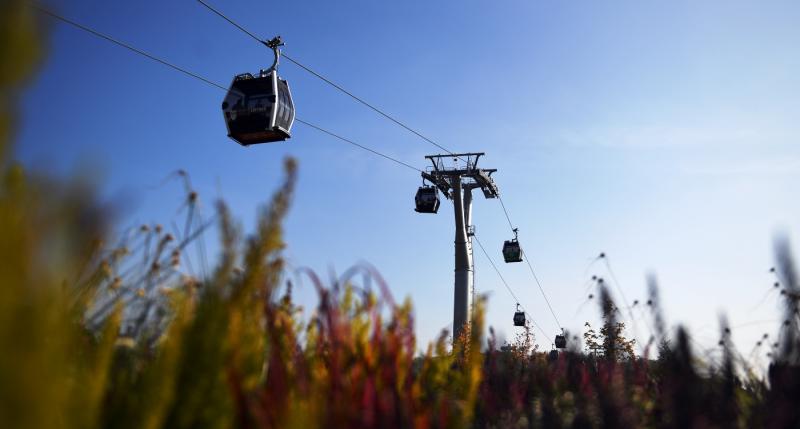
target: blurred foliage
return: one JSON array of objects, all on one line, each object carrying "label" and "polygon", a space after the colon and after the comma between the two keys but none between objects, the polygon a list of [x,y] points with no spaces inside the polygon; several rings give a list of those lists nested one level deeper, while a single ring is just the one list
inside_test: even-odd
[{"label": "blurred foliage", "polygon": [[529,326],[512,344],[498,345],[494,335],[483,341],[485,301],[478,299],[472,326],[451,347],[446,332],[418,356],[411,302],[396,303],[376,272],[360,266],[378,285],[378,292],[356,286],[347,276],[326,286],[312,272],[306,273],[319,294],[319,304],[307,320],[292,299],[292,284],[284,281],[282,222],[290,204],[298,169],[293,161],[286,161],[286,179],[260,214],[255,231],[246,238],[223,202],[215,207],[222,251],[212,271],[194,270],[187,251],[209,225],[198,216],[197,197],[185,173],[177,173],[186,185],[186,222],[182,228],[143,224],[112,240],[107,211],[98,203],[90,187],[78,181],[65,181],[29,173],[10,161],[13,116],[20,89],[41,57],[36,19],[22,1],[0,2],[0,132],[0,378],[0,422],[8,428],[206,428],[411,427],[415,428],[600,427],[800,427],[800,353],[798,332],[800,289],[787,242],[778,242],[776,254],[786,316],[764,379],[754,374],[730,342],[730,329],[722,322],[719,364],[701,366],[685,329],[671,337],[666,331],[654,286],[648,302],[656,329],[653,340],[660,346],[658,361],[634,355],[606,290],[600,291],[604,328],[589,336],[604,353],[585,355],[573,343],[568,351],[544,353],[535,348]]},{"label": "blurred foliage", "polygon": [[41,26],[37,25],[35,13],[25,2],[18,0],[0,0],[0,161],[6,162],[12,133],[13,115],[21,86],[31,77],[43,54],[40,42]]}]

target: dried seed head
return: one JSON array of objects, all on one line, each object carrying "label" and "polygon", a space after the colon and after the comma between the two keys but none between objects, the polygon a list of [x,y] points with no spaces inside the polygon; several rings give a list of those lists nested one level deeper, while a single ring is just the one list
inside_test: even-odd
[{"label": "dried seed head", "polygon": [[158,235],[159,234],[163,231],[163,229],[162,225],[158,224],[155,227],[155,231]]},{"label": "dried seed head", "polygon": [[197,279],[191,276],[187,275],[183,275],[181,279],[183,286],[187,287],[188,288],[197,287],[198,283]]},{"label": "dried seed head", "polygon": [[109,286],[112,290],[116,290],[120,288],[122,282],[121,278],[117,276],[117,277],[114,278],[112,282]]},{"label": "dried seed head", "polygon": [[605,256],[606,256],[604,252],[602,252],[599,254],[599,258],[605,258]]},{"label": "dried seed head", "polygon": [[139,229],[141,233],[142,232],[148,232],[150,231],[150,227],[148,225],[144,224],[142,225],[141,225]]},{"label": "dried seed head", "polygon": [[116,347],[123,348],[133,349],[136,345],[135,341],[132,337],[128,336],[121,336],[116,339],[115,344]]},{"label": "dried seed head", "polygon": [[139,298],[145,297],[145,290],[143,288],[139,288],[136,293],[137,297],[141,297]]},{"label": "dried seed head", "polygon": [[191,191],[188,196],[189,202],[193,203],[197,201],[198,195],[196,191]]}]

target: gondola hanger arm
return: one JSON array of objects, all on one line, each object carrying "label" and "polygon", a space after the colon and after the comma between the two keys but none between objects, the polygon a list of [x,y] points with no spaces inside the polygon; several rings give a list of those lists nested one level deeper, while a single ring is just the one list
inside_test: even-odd
[{"label": "gondola hanger arm", "polygon": [[281,53],[280,47],[285,45],[280,35],[279,35],[269,40],[265,40],[259,41],[264,45],[272,50],[274,55],[274,61],[271,67],[266,71],[269,72],[277,69]]}]

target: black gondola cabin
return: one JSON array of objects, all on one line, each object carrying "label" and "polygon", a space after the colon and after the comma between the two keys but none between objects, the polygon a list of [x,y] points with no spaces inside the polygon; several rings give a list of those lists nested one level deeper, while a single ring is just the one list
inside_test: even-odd
[{"label": "black gondola cabin", "polygon": [[423,186],[418,189],[415,198],[415,211],[421,213],[437,213],[440,205],[437,188],[433,186]]},{"label": "black gondola cabin", "polygon": [[235,77],[222,104],[222,108],[228,132],[228,136],[243,146],[248,146],[253,144],[277,142],[290,138],[290,133],[295,117],[295,109],[287,82],[279,77],[275,69],[261,71],[257,77],[249,73],[242,74]]},{"label": "black gondola cabin", "polygon": [[559,349],[563,349],[566,348],[566,343],[567,343],[565,335],[556,335],[555,338],[555,347]]},{"label": "black gondola cabin", "polygon": [[525,313],[522,311],[517,310],[514,314],[513,318],[514,326],[518,327],[522,327],[525,326]]},{"label": "black gondola cabin", "polygon": [[513,239],[505,241],[503,247],[502,251],[504,259],[506,263],[518,262],[522,262],[521,250],[517,239]]}]

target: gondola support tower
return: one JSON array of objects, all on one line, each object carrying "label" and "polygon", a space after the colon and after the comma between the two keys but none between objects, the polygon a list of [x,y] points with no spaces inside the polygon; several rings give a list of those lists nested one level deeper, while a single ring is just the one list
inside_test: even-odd
[{"label": "gondola support tower", "polygon": [[[480,189],[486,198],[497,198],[500,193],[491,175],[498,170],[477,168],[478,160],[485,153],[461,153],[459,154],[431,155],[424,157],[432,162],[432,167],[421,173],[423,178],[435,186],[449,199],[453,201],[455,220],[455,256],[453,326],[453,337],[454,341],[461,336],[471,320],[472,303],[474,284],[474,267],[472,255],[472,238],[474,234],[474,227],[472,223],[472,189]],[[446,160],[454,160],[453,166],[446,166]]]}]

